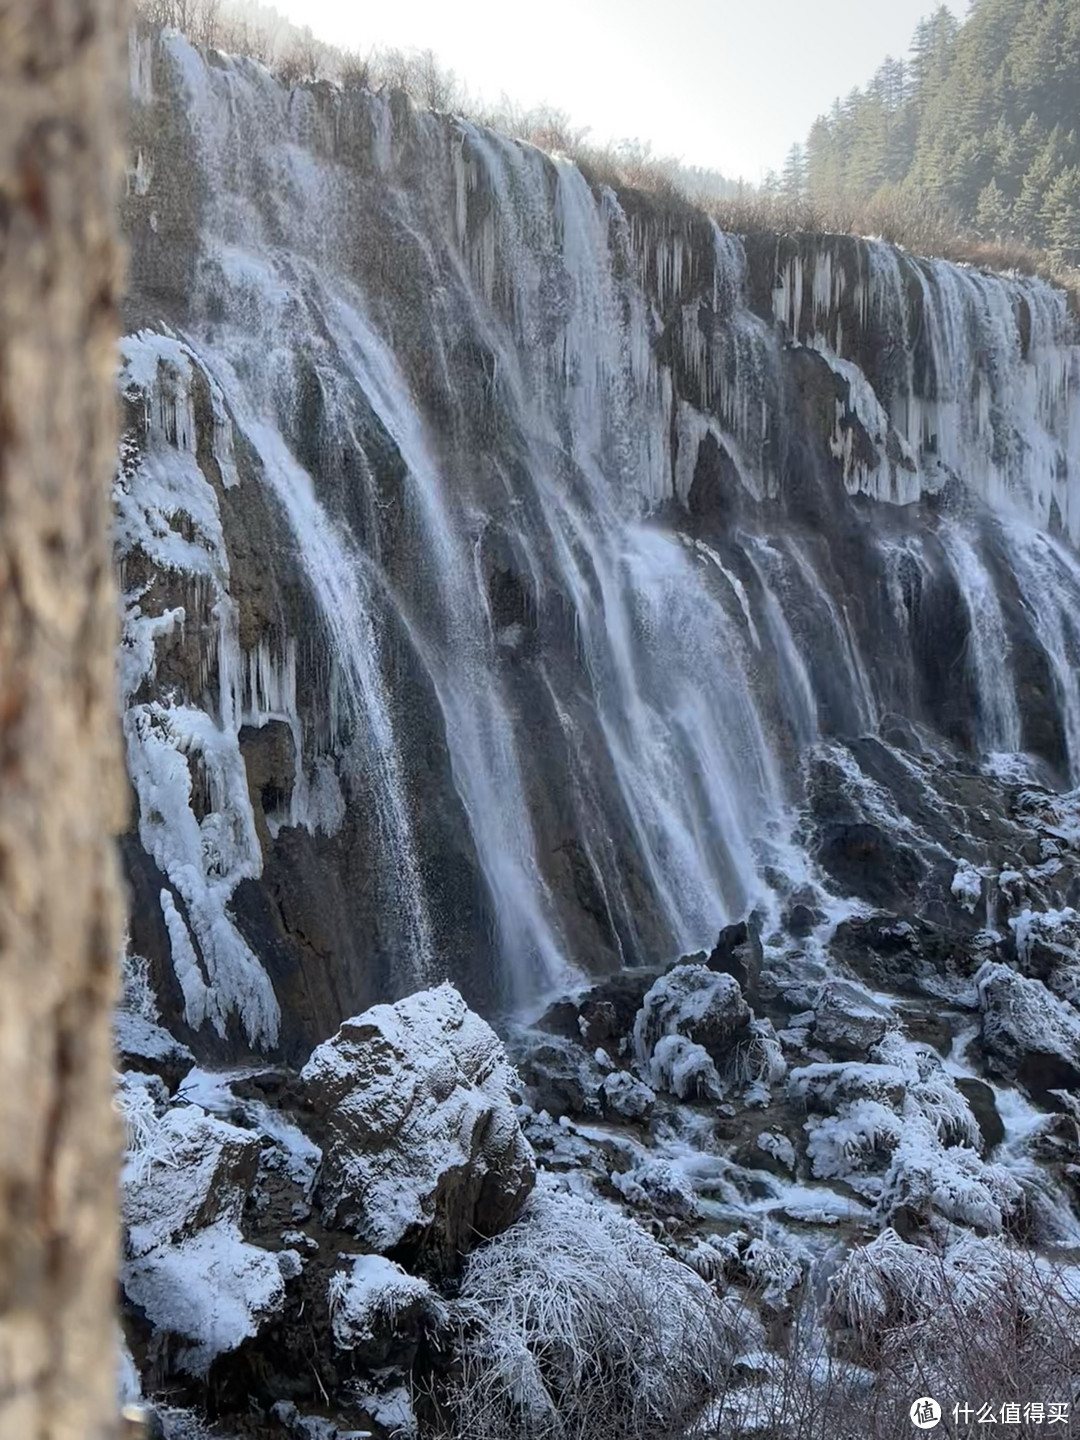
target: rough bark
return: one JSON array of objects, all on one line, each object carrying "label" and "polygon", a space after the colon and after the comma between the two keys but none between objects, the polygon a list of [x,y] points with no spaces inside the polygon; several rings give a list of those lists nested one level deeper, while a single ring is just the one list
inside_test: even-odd
[{"label": "rough bark", "polygon": [[100,1440],[115,1433],[116,1126],[111,1107],[110,1007],[121,917],[112,838],[120,818],[121,786],[113,681],[114,601],[108,551],[108,493],[115,446],[114,349],[120,255],[115,214],[125,76],[121,68],[124,0],[0,0],[0,1438],[12,1440]]}]

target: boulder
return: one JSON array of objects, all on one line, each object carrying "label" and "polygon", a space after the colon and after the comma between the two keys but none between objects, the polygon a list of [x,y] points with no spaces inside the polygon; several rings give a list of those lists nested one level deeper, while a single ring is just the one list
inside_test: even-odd
[{"label": "boulder", "polygon": [[155,1122],[145,1117],[130,1147],[123,1175],[122,1213],[126,1229],[126,1254],[136,1258],[164,1245],[173,1244],[219,1222],[238,1223],[258,1166],[260,1144],[258,1136],[216,1119],[195,1105],[170,1108]]},{"label": "boulder", "polygon": [[843,891],[851,893],[875,906],[894,908],[914,903],[926,868],[916,850],[881,825],[867,821],[840,822],[823,825],[816,859]]},{"label": "boulder", "polygon": [[836,1059],[865,1059],[873,1046],[880,1042],[887,1030],[895,1024],[891,1011],[861,987],[844,980],[830,979],[821,985],[814,1006],[815,1019],[813,1037],[815,1043]]},{"label": "boulder", "polygon": [[612,1174],[611,1183],[629,1205],[652,1212],[661,1219],[673,1218],[684,1223],[696,1219],[699,1213],[697,1198],[689,1178],[668,1161],[642,1158],[626,1172]]},{"label": "boulder", "polygon": [[350,1231],[376,1250],[425,1251],[436,1265],[451,1269],[472,1246],[512,1224],[520,1213],[535,1181],[535,1159],[520,1127],[513,1097],[518,1082],[496,1034],[470,1010],[454,987],[446,984],[388,1005],[380,1005],[342,1024],[336,1035],[315,1049],[299,1077],[302,1099],[320,1132],[325,1158],[316,1195],[325,1224]]},{"label": "boulder", "polygon": [[632,1034],[635,1018],[644,996],[656,978],[657,970],[627,969],[612,974],[574,999],[565,998],[552,1004],[538,1023],[538,1028],[581,1043],[589,1049],[601,1047],[616,1053],[621,1043]]},{"label": "boulder", "polygon": [[126,1076],[122,1104],[129,1131],[129,1152],[123,1175],[123,1215],[126,1231],[121,1283],[129,1301],[140,1308],[154,1329],[177,1338],[174,1354],[177,1369],[204,1376],[215,1359],[257,1334],[264,1322],[281,1311],[286,1294],[282,1258],[246,1241],[239,1224],[259,1159],[260,1137],[219,1121],[196,1106],[175,1107],[156,1118],[146,1086],[139,1094],[138,1077]]},{"label": "boulder", "polygon": [[329,1280],[327,1298],[334,1348],[352,1353],[357,1361],[367,1367],[384,1366],[390,1363],[410,1363],[424,1331],[439,1323],[445,1309],[425,1280],[411,1275],[395,1263],[379,1255],[345,1256]]},{"label": "boulder", "polygon": [[535,1110],[546,1110],[552,1117],[597,1115],[601,1109],[600,1090],[603,1074],[592,1056],[586,1053],[580,1045],[562,1036],[529,1031],[518,1036],[514,1052],[518,1072],[526,1088],[529,1102]]},{"label": "boulder", "polygon": [[652,1055],[659,1040],[666,1035],[680,1035],[702,1048],[721,1072],[731,1060],[737,1044],[748,1036],[751,1013],[736,979],[728,974],[715,972],[704,965],[689,964],[679,966],[655,981],[646,994],[635,1022],[635,1046],[640,1058],[647,1059]]},{"label": "boulder", "polygon": [[121,1069],[156,1075],[162,1079],[171,1094],[175,1093],[181,1082],[196,1063],[192,1052],[159,1024],[139,1014],[125,1011],[117,1011],[114,1016],[114,1035],[118,1062]]},{"label": "boulder", "polygon": [[601,1097],[605,1116],[631,1121],[649,1119],[656,1102],[656,1094],[650,1086],[637,1079],[628,1071],[616,1070],[604,1077],[601,1087]]},{"label": "boulder", "polygon": [[1021,1083],[1037,1101],[1051,1109],[1060,1109],[1060,1103],[1053,1095],[1054,1090],[1074,1090],[1080,1087],[1080,1014],[1053,994],[1040,981],[1023,976],[1002,964],[986,962],[975,977],[981,1014],[981,1043],[989,1068],[997,1075]]},{"label": "boulder", "polygon": [[716,972],[728,974],[735,978],[742,990],[752,997],[757,993],[763,956],[759,917],[755,912],[746,920],[727,926],[720,932],[717,943],[707,960],[708,967]]}]

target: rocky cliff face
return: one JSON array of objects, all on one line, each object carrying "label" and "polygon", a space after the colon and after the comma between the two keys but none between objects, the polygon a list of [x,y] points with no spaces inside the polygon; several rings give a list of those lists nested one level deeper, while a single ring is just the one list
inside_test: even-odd
[{"label": "rocky cliff face", "polygon": [[1080,349],[1064,297],[1035,280],[995,278],[851,238],[726,236],[690,207],[591,187],[573,165],[451,118],[415,112],[403,98],[280,86],[255,64],[199,54],[171,35],[132,41],[134,116],[127,213],[132,281],[121,385],[128,422],[116,495],[124,601],[124,709],[135,828],[127,839],[132,949],[146,956],[170,1025],[205,1060],[259,1051],[298,1059],[356,1011],[450,976],[486,1015],[537,1003],[581,970],[596,975],[713,946],[719,927],[756,909],[765,970],[806,974],[819,936],[877,909],[922,913],[976,933],[953,882],[967,865],[980,906],[1012,840],[979,814],[1002,801],[992,776],[1061,788],[1080,780]]}]

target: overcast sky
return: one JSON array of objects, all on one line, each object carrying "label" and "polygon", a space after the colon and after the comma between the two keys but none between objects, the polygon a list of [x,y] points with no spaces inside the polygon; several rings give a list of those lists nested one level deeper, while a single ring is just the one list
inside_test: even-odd
[{"label": "overcast sky", "polygon": [[[565,111],[597,141],[633,137],[652,142],[654,152],[758,182],[767,168],[779,168],[792,140],[804,138],[814,118],[853,86],[864,83],[887,54],[905,54],[917,21],[936,7],[936,0],[535,0],[534,4],[491,0],[276,0],[276,7],[326,40],[362,50],[374,45],[431,49],[475,94],[496,102],[502,93],[527,106],[545,101]],[[948,0],[958,17],[966,14],[967,0]]]}]

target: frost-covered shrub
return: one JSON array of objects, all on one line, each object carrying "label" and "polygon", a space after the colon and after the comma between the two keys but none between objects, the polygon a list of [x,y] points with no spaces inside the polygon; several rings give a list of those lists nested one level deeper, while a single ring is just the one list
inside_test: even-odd
[{"label": "frost-covered shrub", "polygon": [[723,1387],[739,1340],[731,1312],[697,1273],[674,1259],[642,1229],[608,1205],[556,1192],[550,1182],[539,1185],[520,1222],[469,1257],[454,1315],[459,1373],[448,1396],[455,1440],[605,1440],[678,1435]]},{"label": "frost-covered shrub", "polygon": [[767,1103],[771,1086],[785,1080],[788,1066],[771,1021],[766,1018],[751,1021],[746,1038],[736,1045],[727,1072],[733,1084],[740,1090],[746,1092],[744,1097],[747,1103]]},{"label": "frost-covered shrub", "polygon": [[150,963],[147,958],[125,949],[121,957],[121,981],[120,994],[117,1004],[119,1009],[153,1023],[159,1020],[159,1007],[150,974]]},{"label": "frost-covered shrub", "polygon": [[892,1218],[902,1209],[924,1221],[934,1212],[955,1223],[971,1226],[996,1235],[1022,1216],[1025,1198],[1022,1186],[1005,1167],[983,1162],[974,1150],[962,1147],[943,1150],[926,1142],[928,1137],[916,1130],[900,1140],[883,1181],[877,1212],[884,1218]]},{"label": "frost-covered shrub", "polygon": [[[1072,1350],[1072,1362],[1080,1358],[1080,1271],[1052,1265],[1029,1252],[1013,1249],[1001,1239],[977,1236],[963,1230],[952,1231],[943,1246],[934,1249],[904,1241],[889,1227],[867,1245],[853,1251],[833,1279],[829,1318],[833,1326],[847,1327],[861,1351],[926,1378],[931,1375],[961,1393],[964,1387],[954,1382],[963,1362],[979,1355],[989,1358],[996,1347],[1006,1369],[1026,1347],[1033,1359]],[[1071,1344],[1060,1343],[1071,1335]]]},{"label": "frost-covered shrub", "polygon": [[807,1152],[815,1177],[844,1179],[863,1196],[876,1202],[878,1218],[890,1223],[903,1211],[924,1222],[935,1215],[995,1234],[1017,1225],[1026,1211],[1023,1187],[1003,1168],[980,1158],[981,1137],[976,1117],[935,1053],[890,1031],[871,1051],[874,1064],[812,1065],[793,1072],[788,1085],[789,1096],[807,1106]]},{"label": "frost-covered shrub", "polygon": [[176,1168],[176,1156],[170,1130],[163,1118],[168,1101],[168,1092],[159,1077],[135,1072],[126,1072],[117,1076],[114,1106],[122,1119],[125,1135],[125,1179],[141,1182],[157,1164]]},{"label": "frost-covered shrub", "polygon": [[873,1168],[891,1155],[900,1142],[904,1122],[896,1112],[873,1098],[843,1103],[835,1115],[813,1118],[807,1125],[809,1136],[807,1151],[814,1176],[820,1178],[847,1178]]}]

